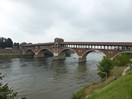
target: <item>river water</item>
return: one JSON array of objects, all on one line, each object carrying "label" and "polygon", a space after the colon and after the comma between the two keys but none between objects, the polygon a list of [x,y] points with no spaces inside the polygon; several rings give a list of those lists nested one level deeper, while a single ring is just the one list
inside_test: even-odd
[{"label": "river water", "polygon": [[102,58],[104,54],[100,53],[90,53],[87,57],[87,62],[85,63],[78,63],[78,60],[76,55],[74,54],[71,55],[71,57],[67,57],[66,60],[56,61],[52,61],[52,58],[44,59],[45,58],[37,59],[26,59],[20,58],[4,59],[0,59],[0,72],[5,75],[4,82],[6,82],[12,87],[14,91],[18,92],[18,94],[17,99],[21,99],[19,98],[25,96],[28,98],[26,99],[71,99],[72,94],[81,88],[85,86],[94,82],[98,82],[100,81],[100,77],[97,74],[97,64]]}]

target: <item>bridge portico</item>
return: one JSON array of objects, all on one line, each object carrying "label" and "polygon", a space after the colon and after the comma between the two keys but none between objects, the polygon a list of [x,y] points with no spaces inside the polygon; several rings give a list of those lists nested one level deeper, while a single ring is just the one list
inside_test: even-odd
[{"label": "bridge portico", "polygon": [[76,53],[78,57],[78,61],[81,62],[85,62],[86,60],[86,56],[91,52],[97,50],[102,52],[107,56],[111,58],[113,58],[120,53],[128,52],[132,52],[132,42],[64,42],[64,40],[59,38],[55,38],[54,42],[46,43],[32,44],[28,44],[21,46],[22,52],[24,54],[29,51],[33,51],[31,52],[34,53],[34,57],[43,57],[44,55],[44,53],[50,53],[54,56],[53,57],[54,60],[65,59],[65,51],[70,50]]}]

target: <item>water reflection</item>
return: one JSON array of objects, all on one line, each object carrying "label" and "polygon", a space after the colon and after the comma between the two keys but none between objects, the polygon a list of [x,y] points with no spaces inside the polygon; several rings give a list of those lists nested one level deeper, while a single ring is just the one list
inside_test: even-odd
[{"label": "water reflection", "polygon": [[87,64],[85,63],[79,63],[78,66],[78,71],[79,73],[83,73],[87,71]]},{"label": "water reflection", "polygon": [[77,72],[78,78],[79,79],[84,79],[87,75],[87,70],[88,72],[87,68],[87,64],[85,63],[82,63],[78,64]]},{"label": "water reflection", "polygon": [[76,55],[71,55],[71,57],[67,57],[66,60],[56,61],[52,61],[52,58],[46,58],[48,59],[43,58],[29,59],[20,59],[22,58],[8,59],[0,60],[0,72],[7,74],[6,79],[5,77],[5,82],[9,82],[9,83],[13,88],[13,89],[19,93],[18,97],[25,96],[27,96],[28,99],[70,99],[72,93],[79,89],[81,87],[91,83],[100,81],[100,79],[97,74],[97,67],[96,65],[103,55],[101,54],[89,54],[89,55],[87,58],[87,62],[85,63],[78,63],[78,59],[77,59]]}]

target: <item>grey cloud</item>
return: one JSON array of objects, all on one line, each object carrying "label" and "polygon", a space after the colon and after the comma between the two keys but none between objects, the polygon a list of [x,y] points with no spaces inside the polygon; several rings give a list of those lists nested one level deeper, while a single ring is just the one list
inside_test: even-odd
[{"label": "grey cloud", "polygon": [[97,1],[96,2],[92,9],[92,13],[89,13],[92,15],[82,16],[81,13],[79,14],[78,15],[77,19],[76,19],[72,21],[73,25],[77,27],[77,28],[81,28],[86,31],[83,32],[98,33],[105,33],[103,32],[110,33],[121,32],[125,32],[127,33],[132,32],[132,27],[131,29],[132,24],[132,20],[131,19],[132,15],[131,11],[132,13],[132,2],[129,0],[128,4],[125,5],[124,2],[120,2],[125,0],[115,0],[117,1],[110,0],[112,1],[108,0],[101,0],[99,1],[95,0],[93,1]]},{"label": "grey cloud", "polygon": [[[14,0],[14,2],[20,2],[27,5],[32,9],[33,13],[30,13],[32,14],[23,21],[19,23],[22,23],[19,25],[21,29],[22,30],[27,32],[28,33],[34,34],[37,33],[41,33],[43,30],[43,33],[49,29],[49,28],[54,27],[55,23],[57,24],[57,22],[61,20],[64,20],[71,21],[67,19],[70,19],[73,14],[73,10],[70,5],[67,4],[63,2],[61,2],[58,0],[47,0],[49,1],[41,0],[34,1],[30,0],[18,0],[20,1]],[[66,7],[69,6],[69,8]]]},{"label": "grey cloud", "polygon": [[[68,0],[13,0],[9,1],[17,4],[17,3],[21,4],[21,7],[25,7],[25,9],[23,12],[19,12],[12,15],[9,15],[9,18],[14,27],[17,27],[18,31],[15,32],[31,35],[31,37],[39,37],[35,39],[44,39],[39,35],[42,35],[42,37],[48,37],[45,39],[50,39],[54,37],[54,36],[58,36],[63,37],[70,40],[98,40],[96,41],[103,40],[109,40],[105,38],[112,35],[116,35],[121,34],[122,36],[117,40],[121,40],[122,39],[125,33],[127,36],[125,37],[129,37],[132,33],[132,27],[131,29],[132,23],[132,19],[131,21],[132,15],[132,1],[130,0],[74,0],[76,1]],[[55,33],[57,34],[50,34],[51,32]],[[116,37],[111,39],[116,40]],[[56,32],[60,32],[61,33],[56,33]],[[25,10],[28,9],[30,10]]]}]

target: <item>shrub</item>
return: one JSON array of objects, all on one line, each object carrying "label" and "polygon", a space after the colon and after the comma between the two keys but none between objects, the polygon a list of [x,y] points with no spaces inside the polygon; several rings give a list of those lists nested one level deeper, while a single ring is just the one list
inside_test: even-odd
[{"label": "shrub", "polygon": [[[7,83],[3,85],[2,83],[1,81],[0,83],[0,99],[14,99],[15,96],[16,98],[17,93],[16,92],[12,92],[14,91],[9,87]],[[0,80],[3,81],[2,80],[4,76],[1,75],[1,72],[0,75]]]},{"label": "shrub", "polygon": [[99,63],[98,65],[97,63],[98,69],[98,74],[102,79],[109,76],[110,71],[113,67],[113,61],[108,57],[104,56],[103,58]]},{"label": "shrub", "polygon": [[82,96],[84,92],[84,89],[80,89],[80,90],[72,95],[72,99],[81,99]]}]

